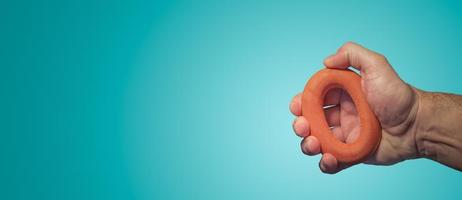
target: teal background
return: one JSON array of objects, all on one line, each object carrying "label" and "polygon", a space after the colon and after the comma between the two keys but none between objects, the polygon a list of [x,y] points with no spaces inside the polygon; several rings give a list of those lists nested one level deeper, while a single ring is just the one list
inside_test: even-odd
[{"label": "teal background", "polygon": [[293,95],[301,91],[308,78],[322,66],[322,60],[346,41],[355,41],[386,55],[403,79],[416,87],[427,90],[462,93],[460,56],[462,51],[462,5],[451,1],[387,1],[379,4],[366,1],[265,1],[255,2],[233,1],[91,1],[4,1],[0,3],[0,89],[0,199],[384,199],[461,199],[462,173],[428,160],[413,160],[386,167],[359,165],[335,175],[323,175],[318,168],[319,156],[309,157],[302,154],[299,147],[300,139],[293,134],[291,126],[293,118],[288,109],[288,104]]}]

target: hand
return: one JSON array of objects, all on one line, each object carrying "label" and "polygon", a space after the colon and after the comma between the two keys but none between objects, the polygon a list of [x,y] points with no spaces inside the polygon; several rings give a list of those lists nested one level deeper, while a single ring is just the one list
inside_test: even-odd
[{"label": "hand", "polygon": [[[378,148],[365,162],[366,164],[385,165],[390,165],[408,159],[416,157],[418,153],[416,148],[415,137],[415,132],[412,127],[415,120],[418,107],[418,96],[413,88],[400,79],[400,78],[384,56],[363,47],[357,44],[349,42],[343,45],[334,55],[330,56],[324,60],[324,65],[328,68],[345,69],[351,66],[359,70],[362,79],[361,83],[362,89],[371,108],[380,121],[382,128],[382,138]],[[340,140],[347,143],[353,142],[359,134],[360,124],[357,111],[351,98],[343,89],[333,89],[326,94],[325,101],[325,105],[334,105],[334,107],[325,109],[326,118],[328,123],[332,128],[332,133]],[[297,94],[290,103],[290,110],[297,117],[293,124],[294,132],[299,136],[304,138],[301,144],[302,151],[308,155],[315,155],[320,153],[320,144],[317,138],[310,135],[310,122],[305,119],[301,114],[301,94]],[[335,157],[329,153],[325,153],[322,157],[319,166],[324,173],[336,173],[348,167],[343,163],[339,163]]]}]

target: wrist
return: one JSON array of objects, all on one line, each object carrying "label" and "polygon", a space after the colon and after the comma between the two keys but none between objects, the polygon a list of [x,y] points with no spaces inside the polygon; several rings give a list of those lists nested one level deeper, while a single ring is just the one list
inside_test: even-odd
[{"label": "wrist", "polygon": [[425,158],[436,159],[437,152],[435,152],[435,148],[430,147],[429,143],[433,143],[430,141],[433,141],[432,137],[434,137],[437,131],[438,127],[436,127],[432,119],[438,113],[436,113],[438,109],[435,103],[442,100],[439,98],[443,98],[439,94],[415,89],[419,98],[419,104],[415,122],[413,128],[413,133],[415,141],[416,149],[416,158]]},{"label": "wrist", "polygon": [[443,122],[453,121],[456,116],[450,117],[453,114],[450,100],[446,96],[447,94],[423,91],[410,86],[415,94],[414,112],[411,112],[409,121],[413,121],[407,133],[412,139],[414,152],[406,159],[425,158],[431,159],[439,162],[438,155],[444,153],[444,148],[441,148],[442,145],[454,142],[452,140],[454,139],[443,133],[450,132],[447,128],[452,129],[454,128]]},{"label": "wrist", "polygon": [[419,123],[419,114],[421,106],[421,101],[422,91],[415,88],[410,85],[408,85],[412,94],[412,102],[410,105],[410,109],[407,117],[405,121],[400,126],[406,127],[403,132],[405,136],[401,139],[402,143],[400,150],[399,150],[401,159],[399,160],[403,160],[419,158],[418,146],[416,142],[416,138],[418,138],[417,134],[418,134],[417,128]]},{"label": "wrist", "polygon": [[438,155],[442,149],[438,147],[444,144],[452,143],[453,138],[444,133],[451,132],[449,129],[457,128],[444,123],[445,122],[452,121],[457,119],[449,116],[453,115],[453,110],[458,108],[451,107],[450,99],[447,99],[446,94],[441,93],[427,92],[420,90],[416,90],[419,97],[419,105],[416,117],[416,121],[414,127],[415,142],[417,151],[416,157],[421,158],[428,158],[434,160],[438,160]]},{"label": "wrist", "polygon": [[462,124],[459,123],[462,115],[462,97],[457,95],[442,93],[427,92],[419,90],[416,90],[418,96],[419,104],[415,122],[413,126],[413,134],[415,139],[416,151],[416,158],[428,158],[461,171],[462,169],[462,160],[459,159],[462,157],[462,134],[460,134],[462,128]]},{"label": "wrist", "polygon": [[413,159],[422,157],[422,153],[418,150],[422,150],[420,146],[421,146],[421,140],[422,136],[421,127],[422,129],[421,124],[425,123],[423,120],[426,118],[421,116],[426,115],[427,115],[427,110],[422,107],[424,107],[423,102],[423,98],[426,98],[426,92],[410,86],[411,87],[415,97],[415,104],[414,102],[415,111],[413,116],[413,120],[412,124],[409,129],[408,133],[412,139],[412,143],[413,155],[411,155],[409,159]]}]

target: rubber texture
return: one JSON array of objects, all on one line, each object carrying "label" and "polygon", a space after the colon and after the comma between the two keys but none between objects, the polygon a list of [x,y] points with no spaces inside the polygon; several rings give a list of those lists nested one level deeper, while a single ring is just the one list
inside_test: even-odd
[{"label": "rubber texture", "polygon": [[[378,120],[370,108],[366,98],[362,91],[361,84],[361,76],[350,70],[328,69],[322,69],[312,76],[304,88],[302,99],[302,115],[307,119],[310,124],[311,135],[316,136],[320,143],[322,153],[329,153],[336,157],[339,162],[347,164],[354,164],[362,162],[371,154],[375,151],[379,144],[381,139],[381,127]],[[351,97],[355,105],[358,112],[360,123],[360,133],[357,139],[351,143],[345,143],[337,139],[332,133],[327,123],[323,107],[324,105],[324,99],[327,92],[334,88],[340,88],[345,90]]]}]

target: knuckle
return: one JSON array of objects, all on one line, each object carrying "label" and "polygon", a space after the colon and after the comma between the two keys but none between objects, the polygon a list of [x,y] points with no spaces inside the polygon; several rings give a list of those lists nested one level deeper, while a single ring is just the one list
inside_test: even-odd
[{"label": "knuckle", "polygon": [[356,43],[352,42],[353,41],[350,41],[346,42],[343,46],[342,44],[341,50],[346,50],[355,48],[357,46]]},{"label": "knuckle", "polygon": [[346,47],[351,47],[357,45],[355,43],[351,41],[347,41],[344,45]]},{"label": "knuckle", "polygon": [[381,64],[388,63],[387,59],[384,55],[376,53],[378,54],[374,55],[374,59],[376,62]]}]

